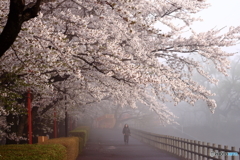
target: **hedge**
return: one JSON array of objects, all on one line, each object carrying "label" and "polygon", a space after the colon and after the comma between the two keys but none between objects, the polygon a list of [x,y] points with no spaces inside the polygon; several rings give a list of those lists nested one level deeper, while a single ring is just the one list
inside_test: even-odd
[{"label": "hedge", "polygon": [[69,135],[72,136],[81,137],[83,139],[84,145],[85,147],[87,140],[88,142],[89,136],[89,130],[90,130],[88,126],[81,126],[69,132]]},{"label": "hedge", "polygon": [[0,160],[67,160],[67,154],[66,147],[60,144],[41,145],[35,144],[15,144],[13,145],[0,145]]},{"label": "hedge", "polygon": [[74,160],[78,157],[79,151],[79,145],[80,141],[78,137],[60,137],[62,138],[58,138],[50,139],[44,142],[38,143],[41,144],[60,144],[66,147],[67,153],[67,160]]}]

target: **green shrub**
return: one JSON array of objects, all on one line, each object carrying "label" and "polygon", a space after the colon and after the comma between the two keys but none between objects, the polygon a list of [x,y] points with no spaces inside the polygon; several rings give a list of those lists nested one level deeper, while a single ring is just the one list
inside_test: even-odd
[{"label": "green shrub", "polygon": [[66,147],[62,146],[64,145],[56,144],[47,145],[27,144],[19,144],[17,145],[0,145],[0,160],[67,160],[67,154]]},{"label": "green shrub", "polygon": [[87,140],[88,142],[89,136],[89,132],[90,128],[87,126],[81,126],[79,127],[78,127],[75,129],[69,132],[70,137],[71,136],[75,136],[80,137],[83,139],[84,145],[85,147]]},{"label": "green shrub", "polygon": [[58,138],[50,139],[44,142],[39,143],[42,144],[60,144],[66,147],[67,153],[67,160],[74,160],[78,157],[79,151],[79,141],[80,141],[78,137],[60,137],[62,138]]},{"label": "green shrub", "polygon": [[81,154],[83,150],[84,146],[84,142],[83,138],[79,137],[78,136],[79,140],[79,154]]},{"label": "green shrub", "polygon": [[82,131],[85,130],[86,131],[87,141],[89,137],[90,127],[88,126],[80,126],[71,131],[77,131],[78,130]]},{"label": "green shrub", "polygon": [[83,130],[85,130],[89,131],[90,129],[90,127],[88,126],[80,126],[74,129],[75,130],[79,130],[77,129]]},{"label": "green shrub", "polygon": [[79,137],[83,139],[83,145],[85,146],[88,139],[88,135],[86,130],[74,130],[69,132],[69,136]]}]

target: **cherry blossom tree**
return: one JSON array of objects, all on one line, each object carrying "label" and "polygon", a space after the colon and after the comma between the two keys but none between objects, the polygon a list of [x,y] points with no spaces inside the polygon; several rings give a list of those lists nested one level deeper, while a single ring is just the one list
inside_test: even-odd
[{"label": "cherry blossom tree", "polygon": [[[217,83],[216,79],[202,69],[209,63],[213,63],[218,71],[226,74],[229,64],[227,58],[234,54],[223,51],[222,47],[234,46],[239,41],[239,27],[229,29],[227,33],[222,34],[220,29],[212,29],[204,33],[197,33],[191,28],[191,24],[199,19],[195,17],[196,13],[208,7],[207,2],[195,0],[173,0],[169,1],[159,0],[94,0],[90,1],[84,0],[68,0],[54,1],[40,4],[39,1],[34,1],[33,6],[28,8],[36,7],[42,9],[22,23],[12,42],[14,42],[8,50],[1,55],[1,68],[0,75],[7,73],[16,73],[28,86],[34,93],[33,105],[38,108],[38,113],[52,115],[52,107],[57,105],[58,114],[64,116],[66,102],[69,110],[80,108],[86,104],[100,101],[107,98],[122,106],[137,107],[136,102],[142,103],[158,114],[161,123],[173,123],[174,117],[163,104],[171,101],[177,105],[180,101],[185,101],[193,105],[198,100],[204,100],[213,113],[216,106],[215,101],[211,99],[212,93],[192,79],[192,73],[196,71],[212,83]],[[7,15],[12,10],[7,8],[13,1],[4,0],[0,2],[0,27],[1,37],[6,33],[8,21]],[[190,59],[190,55],[197,55],[202,57],[203,61],[199,62],[194,57]],[[26,92],[26,87],[18,88],[18,92],[22,93]],[[31,0],[25,4],[31,4]],[[0,46],[4,42],[0,40]]]},{"label": "cherry blossom tree", "polygon": [[[37,0],[34,4],[33,2],[29,3],[26,5],[24,0],[18,1],[20,0],[10,0],[10,4],[8,1],[4,0],[1,3],[1,8],[3,13],[8,7],[8,3],[9,5],[9,13],[10,14],[6,15],[2,14],[2,18],[4,18],[7,16],[7,19],[6,24],[0,35],[0,57],[8,50],[15,40],[19,33],[24,22],[36,17],[40,9],[41,0]],[[6,20],[2,21],[5,22],[5,21]]]}]

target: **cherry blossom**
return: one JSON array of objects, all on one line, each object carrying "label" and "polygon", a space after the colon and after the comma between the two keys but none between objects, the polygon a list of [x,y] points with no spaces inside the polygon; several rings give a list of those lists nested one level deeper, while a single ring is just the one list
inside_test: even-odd
[{"label": "cherry blossom", "polygon": [[[29,86],[23,86],[15,90],[23,94],[29,87],[34,94],[33,106],[38,107],[38,113],[49,119],[53,118],[53,106],[57,107],[59,119],[64,118],[66,107],[69,113],[76,111],[82,112],[87,104],[101,101],[106,98],[123,107],[137,108],[136,102],[139,102],[149,107],[149,109],[157,113],[162,123],[173,123],[175,117],[163,103],[172,102],[177,105],[181,100],[193,105],[199,100],[204,100],[212,113],[216,107],[215,101],[211,98],[214,94],[193,80],[191,75],[196,71],[212,83],[217,83],[217,80],[204,70],[204,66],[212,61],[219,72],[226,74],[229,67],[228,57],[234,54],[225,52],[222,48],[236,45],[239,40],[240,27],[232,28],[226,33],[222,34],[220,29],[213,29],[203,33],[198,33],[191,28],[191,24],[200,19],[195,17],[196,13],[208,7],[207,2],[194,0],[173,0],[169,1],[161,0],[90,0],[61,0],[42,3],[38,16],[27,21],[22,24],[21,30],[13,44],[1,58],[0,69],[0,75],[4,73],[16,73]],[[9,4],[9,0],[2,0],[0,4],[0,33],[6,24]],[[167,32],[156,27],[156,23],[168,28]],[[200,62],[191,55],[199,55],[204,60]],[[95,110],[95,106],[89,113]],[[25,3],[30,4],[31,0]],[[184,35],[188,31],[188,36]]]}]

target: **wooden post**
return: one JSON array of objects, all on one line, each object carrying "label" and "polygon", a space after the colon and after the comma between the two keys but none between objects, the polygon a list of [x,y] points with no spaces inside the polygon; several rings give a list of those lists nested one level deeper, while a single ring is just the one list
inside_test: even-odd
[{"label": "wooden post", "polygon": [[[213,148],[216,148],[216,144],[214,143],[212,144]],[[213,150],[215,149],[211,150],[214,152],[220,152],[220,150]],[[215,158],[217,158],[216,154],[214,157]],[[210,154],[209,153],[209,155],[210,155]],[[211,151],[210,151],[210,152],[211,152]]]},{"label": "wooden post", "polygon": [[[231,151],[233,152],[237,152],[235,150],[235,147],[231,147]],[[234,160],[236,160],[236,156],[234,154],[231,159]]]},{"label": "wooden post", "polygon": [[[201,154],[202,154],[202,147],[200,147],[201,143],[202,142],[198,141],[198,153]],[[198,160],[202,159],[202,156],[198,155]]]},{"label": "wooden post", "polygon": [[175,154],[175,141],[173,135],[172,137],[172,145],[173,145],[172,149],[172,153]]},{"label": "wooden post", "polygon": [[[218,145],[218,150],[219,148],[218,152],[220,152],[222,147],[220,146],[222,145]],[[219,153],[219,156],[217,158],[221,159],[222,157]]]},{"label": "wooden post", "polygon": [[162,139],[163,145],[162,144],[162,149],[165,150],[165,136],[163,135]]},{"label": "wooden post", "polygon": [[176,137],[174,137],[175,143],[175,154],[178,155],[178,138]]},{"label": "wooden post", "polygon": [[194,141],[194,153],[195,151],[194,155],[194,159],[197,160],[198,158],[197,159],[198,155],[197,157],[198,150],[196,149],[200,146],[197,145],[197,141],[195,139]]},{"label": "wooden post", "polygon": [[173,153],[176,154],[176,143],[174,135],[173,138]]},{"label": "wooden post", "polygon": [[174,137],[174,154],[178,155],[178,144],[177,137]]},{"label": "wooden post", "polygon": [[164,150],[164,146],[163,148],[164,144],[163,146],[164,140],[164,139],[161,135],[161,141],[160,139],[161,144],[160,147],[163,151]]},{"label": "wooden post", "polygon": [[183,140],[184,139],[180,138],[180,144],[181,150],[180,148],[181,156],[182,158],[184,156],[183,145]]},{"label": "wooden post", "polygon": [[165,140],[166,144],[165,148],[166,146],[166,151],[168,151],[168,140],[169,142],[167,134],[165,138],[167,138]]},{"label": "wooden post", "polygon": [[181,140],[178,136],[177,141],[178,139],[178,156],[181,156]]},{"label": "wooden post", "polygon": [[[210,154],[210,143],[207,143],[207,156],[211,155]],[[208,159],[208,158],[207,157],[207,159]]]},{"label": "wooden post", "polygon": [[166,151],[168,151],[168,136],[166,134],[165,139],[166,137],[165,142],[166,146],[165,144]]},{"label": "wooden post", "polygon": [[188,157],[187,156],[187,146],[186,139],[184,139],[184,158]]},{"label": "wooden post", "polygon": [[190,140],[190,151],[190,155],[191,159],[194,159],[194,153],[191,153],[192,152],[194,152],[194,149],[193,140]]},{"label": "wooden post", "polygon": [[[202,154],[205,155],[206,155],[205,151],[205,147],[202,147]],[[202,145],[205,145],[205,142],[202,142]],[[201,158],[204,159],[204,156]]]},{"label": "wooden post", "polygon": [[187,159],[190,159],[191,157],[190,152],[191,148],[190,141],[191,140],[187,139]]},{"label": "wooden post", "polygon": [[179,143],[179,138],[177,137],[175,137],[176,139],[175,138],[176,142],[176,148],[177,146],[176,151],[176,153],[179,157],[179,146],[180,148]]},{"label": "wooden post", "polygon": [[[228,146],[225,145],[224,148],[226,150],[228,150]],[[225,156],[225,160],[228,160],[228,156],[226,154]]]}]

